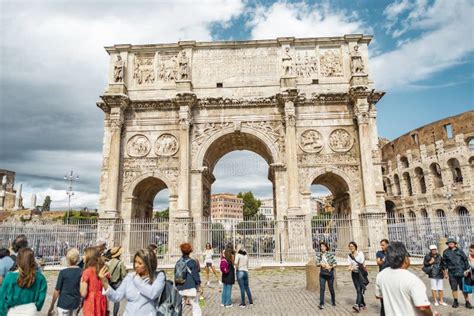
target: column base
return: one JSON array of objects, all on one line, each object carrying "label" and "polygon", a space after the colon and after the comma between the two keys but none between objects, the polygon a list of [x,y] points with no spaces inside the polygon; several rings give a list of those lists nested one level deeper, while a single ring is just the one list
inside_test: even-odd
[{"label": "column base", "polygon": [[288,88],[296,88],[296,76],[286,76],[280,78],[280,86],[282,90],[286,90]]},{"label": "column base", "polygon": [[350,80],[350,85],[353,86],[357,87],[358,86],[367,86],[368,84],[368,75],[366,74],[353,74]]},{"label": "column base", "polygon": [[191,80],[177,80],[176,83],[176,91],[179,92],[190,92],[194,89],[193,88]]},{"label": "column base", "polygon": [[108,86],[107,92],[105,93],[110,94],[127,94],[128,92],[127,88],[124,83],[110,83]]}]

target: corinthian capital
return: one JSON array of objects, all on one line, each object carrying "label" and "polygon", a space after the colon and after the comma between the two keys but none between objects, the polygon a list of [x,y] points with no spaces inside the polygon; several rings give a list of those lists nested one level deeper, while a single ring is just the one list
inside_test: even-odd
[{"label": "corinthian capital", "polygon": [[287,89],[287,90],[280,93],[276,96],[279,103],[283,106],[289,102],[293,103],[293,104],[297,102],[298,98],[298,90],[296,89]]},{"label": "corinthian capital", "polygon": [[190,110],[196,103],[197,105],[197,98],[195,94],[194,93],[185,92],[176,94],[174,101],[174,102],[181,107],[183,106],[187,106]]},{"label": "corinthian capital", "polygon": [[367,107],[363,106],[355,106],[354,111],[354,117],[359,125],[362,124],[367,124],[369,123],[370,115],[368,108],[368,105]]},{"label": "corinthian capital", "polygon": [[124,121],[122,117],[117,117],[119,118],[112,118],[109,120],[110,124],[110,130],[113,132],[117,132],[121,131]]},{"label": "corinthian capital", "polygon": [[106,94],[102,96],[101,97],[101,98],[109,108],[118,108],[121,110],[125,110],[128,105],[130,102],[130,100],[128,96],[124,94]]}]

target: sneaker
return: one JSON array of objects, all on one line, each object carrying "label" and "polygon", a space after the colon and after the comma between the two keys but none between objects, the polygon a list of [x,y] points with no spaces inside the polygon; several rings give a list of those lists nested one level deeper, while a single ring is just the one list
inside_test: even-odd
[{"label": "sneaker", "polygon": [[355,312],[358,313],[360,312],[360,309],[358,305],[355,305],[352,307]]},{"label": "sneaker", "polygon": [[465,307],[468,309],[473,309],[473,308],[470,302],[468,301],[466,301]]},{"label": "sneaker", "polygon": [[222,285],[222,281],[219,280],[219,285],[223,286]]},{"label": "sneaker", "polygon": [[334,302],[331,303],[332,306],[336,306],[336,303]]},{"label": "sneaker", "polygon": [[228,308],[232,308],[233,306],[233,304],[229,304],[231,305],[227,305],[224,307]]},{"label": "sneaker", "polygon": [[225,307],[225,305],[223,304],[220,305],[221,307]]},{"label": "sneaker", "polygon": [[458,308],[459,306],[459,304],[457,300],[456,299],[453,303],[452,307],[454,308]]},{"label": "sneaker", "polygon": [[435,306],[439,306],[439,305],[438,301],[435,301],[434,304]]},{"label": "sneaker", "polygon": [[253,302],[250,302],[249,305],[252,306],[253,306]]},{"label": "sneaker", "polygon": [[325,305],[322,304],[318,305],[318,308],[321,310],[325,309],[324,308],[324,306]]},{"label": "sneaker", "polygon": [[210,281],[207,281],[206,285],[209,286],[210,285]]},{"label": "sneaker", "polygon": [[448,304],[443,301],[440,301],[439,304],[443,306],[448,306]]},{"label": "sneaker", "polygon": [[240,304],[239,307],[242,308],[246,308],[246,305],[244,304]]}]

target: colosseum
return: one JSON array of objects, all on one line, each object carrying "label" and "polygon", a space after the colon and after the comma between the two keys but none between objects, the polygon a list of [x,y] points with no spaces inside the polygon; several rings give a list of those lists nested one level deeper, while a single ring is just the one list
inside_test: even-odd
[{"label": "colosseum", "polygon": [[419,252],[426,248],[428,244],[433,243],[446,236],[456,236],[461,247],[466,248],[474,239],[471,221],[474,210],[474,111],[470,111],[437,121],[409,132],[392,141],[381,141],[382,151],[382,165],[383,183],[386,194],[386,208],[390,239],[403,239],[412,241],[412,252]]}]

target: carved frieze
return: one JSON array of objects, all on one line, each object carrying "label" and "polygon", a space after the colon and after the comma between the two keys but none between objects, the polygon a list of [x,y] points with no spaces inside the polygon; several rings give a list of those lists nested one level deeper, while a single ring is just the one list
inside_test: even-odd
[{"label": "carved frieze", "polygon": [[148,139],[145,135],[138,134],[133,136],[132,136],[127,143],[126,150],[127,154],[131,157],[142,157],[146,156],[150,152],[151,146],[150,142]]},{"label": "carved frieze", "polygon": [[280,152],[283,153],[285,144],[285,139],[283,127],[281,123],[274,123],[266,121],[251,121],[247,122],[242,123],[249,127],[259,130],[272,140],[272,142],[276,144]]},{"label": "carved frieze", "polygon": [[344,129],[337,129],[332,132],[331,133],[329,137],[329,145],[332,150],[336,152],[345,152],[349,151],[352,147],[354,142],[352,135],[347,131]]},{"label": "carved frieze", "polygon": [[320,72],[323,77],[341,77],[344,75],[343,70],[343,64],[341,52],[339,48],[321,48],[320,51]]},{"label": "carved frieze", "polygon": [[202,108],[221,107],[225,106],[226,107],[243,107],[266,106],[271,106],[277,104],[276,96],[268,96],[270,97],[256,98],[247,99],[243,99],[221,98],[223,97],[215,98],[203,98],[198,100],[198,106]]},{"label": "carved frieze", "polygon": [[299,145],[302,150],[307,153],[317,153],[321,151],[323,147],[323,143],[321,134],[318,131],[310,129],[303,132],[300,137]]},{"label": "carved frieze", "polygon": [[314,49],[310,50],[297,50],[296,56],[295,69],[296,76],[299,78],[311,78],[317,76],[318,70],[318,62],[315,54],[315,50]]},{"label": "carved frieze", "polygon": [[298,155],[298,165],[303,166],[327,165],[350,164],[358,164],[359,161],[357,157],[351,153],[344,153],[322,154],[309,154],[304,154]]},{"label": "carved frieze", "polygon": [[131,103],[131,109],[135,111],[146,111],[167,110],[171,110],[176,109],[179,107],[176,103],[171,100],[152,100],[148,101],[135,101]]},{"label": "carved frieze", "polygon": [[135,56],[134,74],[133,76],[135,83],[139,85],[148,84],[152,84],[155,82],[155,78],[154,57],[152,56]]},{"label": "carved frieze", "polygon": [[179,147],[178,142],[175,136],[171,134],[161,134],[163,135],[159,136],[155,142],[155,153],[159,156],[173,156],[177,152]]},{"label": "carved frieze", "polygon": [[174,81],[178,78],[178,55],[176,54],[160,54],[159,60],[158,73],[158,80],[163,82],[167,82]]}]

